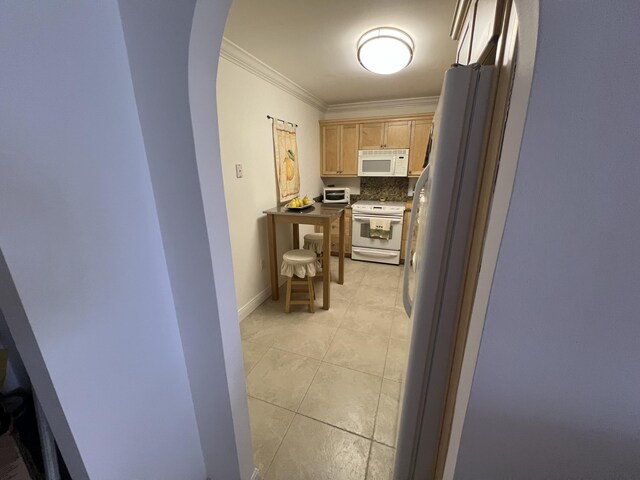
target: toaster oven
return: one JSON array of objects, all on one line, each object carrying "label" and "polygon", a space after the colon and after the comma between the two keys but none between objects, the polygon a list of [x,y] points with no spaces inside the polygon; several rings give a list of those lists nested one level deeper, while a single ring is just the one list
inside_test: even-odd
[{"label": "toaster oven", "polygon": [[350,201],[350,189],[343,187],[325,187],[323,193],[323,203],[344,203],[348,204]]}]

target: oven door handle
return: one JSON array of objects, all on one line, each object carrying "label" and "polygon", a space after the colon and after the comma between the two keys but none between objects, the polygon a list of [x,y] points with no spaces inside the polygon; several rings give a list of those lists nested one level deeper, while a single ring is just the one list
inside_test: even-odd
[{"label": "oven door handle", "polygon": [[372,219],[385,219],[390,220],[390,223],[400,223],[402,222],[402,218],[389,217],[377,215],[374,215],[366,216],[354,214],[351,218],[355,221],[361,222]]},{"label": "oven door handle", "polygon": [[388,257],[393,257],[397,255],[397,252],[379,252],[368,250],[364,250],[354,247],[352,247],[352,251],[365,255],[373,257],[379,257],[383,258]]}]

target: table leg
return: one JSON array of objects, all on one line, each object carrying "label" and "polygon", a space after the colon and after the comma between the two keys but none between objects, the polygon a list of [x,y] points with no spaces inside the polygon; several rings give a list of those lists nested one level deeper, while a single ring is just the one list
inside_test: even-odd
[{"label": "table leg", "polygon": [[293,238],[293,249],[298,249],[300,248],[299,243],[299,224],[292,224]]},{"label": "table leg", "polygon": [[338,284],[344,284],[344,268],[345,246],[345,214],[344,209],[341,213],[339,221],[339,267]]},{"label": "table leg", "polygon": [[269,255],[270,277],[272,296],[272,300],[276,301],[279,300],[279,292],[277,264],[277,252],[276,229],[275,215],[267,215],[267,226],[268,248]]},{"label": "table leg", "polygon": [[324,220],[323,227],[323,309],[328,310],[330,306],[330,284],[331,274],[330,270],[331,258],[331,247],[330,240],[331,220],[328,218]]}]

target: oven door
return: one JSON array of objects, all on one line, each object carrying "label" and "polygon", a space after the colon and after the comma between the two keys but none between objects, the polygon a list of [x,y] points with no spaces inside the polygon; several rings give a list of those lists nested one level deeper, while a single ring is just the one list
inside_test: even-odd
[{"label": "oven door", "polygon": [[[386,216],[376,215],[369,215],[354,213],[352,216],[352,243],[354,246],[388,250],[401,250],[401,245],[402,229],[403,217]],[[390,221],[390,231],[389,238],[385,239],[374,236],[372,237],[370,233],[370,219],[386,219]]]}]

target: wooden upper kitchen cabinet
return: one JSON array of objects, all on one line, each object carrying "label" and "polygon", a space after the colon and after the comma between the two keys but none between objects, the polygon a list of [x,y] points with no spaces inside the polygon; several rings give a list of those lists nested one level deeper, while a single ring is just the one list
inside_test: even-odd
[{"label": "wooden upper kitchen cabinet", "polygon": [[357,125],[321,125],[321,174],[326,176],[347,175],[353,176],[357,175],[358,145],[358,132]]},{"label": "wooden upper kitchen cabinet", "polygon": [[378,149],[383,148],[385,133],[385,122],[378,122],[376,123],[364,123],[359,125],[359,135],[360,133],[359,146],[360,149]]},{"label": "wooden upper kitchen cabinet", "polygon": [[422,172],[427,150],[432,122],[433,117],[429,116],[419,120],[412,121],[411,130],[411,141],[409,153],[409,167],[408,176],[419,176]]},{"label": "wooden upper kitchen cabinet", "polygon": [[321,171],[323,175],[337,174],[339,172],[340,142],[340,126],[336,125],[329,126],[323,126],[321,130]]},{"label": "wooden upper kitchen cabinet", "polygon": [[400,120],[396,121],[391,121],[371,123],[360,123],[360,149],[401,148],[409,148],[410,144],[410,134],[411,122],[407,120]]},{"label": "wooden upper kitchen cabinet", "polygon": [[458,49],[457,62],[463,64],[478,63],[487,65],[494,63],[497,42],[503,25],[506,4],[505,0],[458,0],[451,30],[451,37],[459,42]]},{"label": "wooden upper kitchen cabinet", "polygon": [[354,124],[355,125],[341,125],[341,145],[340,149],[341,155],[340,157],[341,165],[340,175],[358,175],[358,126]]},{"label": "wooden upper kitchen cabinet", "polygon": [[410,148],[410,143],[411,121],[397,121],[393,122],[386,122],[384,148]]},{"label": "wooden upper kitchen cabinet", "polygon": [[[409,167],[409,176],[418,176],[422,170],[433,113],[424,114],[406,115],[390,117],[374,117],[320,121],[321,145],[321,176],[358,176],[358,150],[389,148],[394,149],[410,149],[410,162],[416,165]],[[416,153],[411,152],[415,147]]]}]

